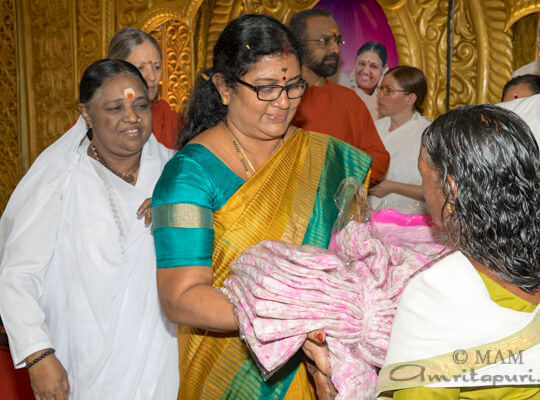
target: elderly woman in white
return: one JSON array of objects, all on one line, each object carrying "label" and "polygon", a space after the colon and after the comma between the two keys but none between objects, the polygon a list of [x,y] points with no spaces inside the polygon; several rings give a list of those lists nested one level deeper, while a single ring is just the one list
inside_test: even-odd
[{"label": "elderly woman in white", "polygon": [[145,81],[134,66],[121,60],[102,60],[93,64],[85,71],[80,84],[80,110],[82,115],[71,129],[41,154],[16,188],[0,221],[0,310],[9,338],[12,357],[17,368],[27,366],[36,399],[175,399],[178,387],[177,346],[175,327],[166,320],[161,312],[157,294],[154,247],[150,229],[137,214],[140,204],[149,197],[164,165],[172,154],[155,140],[151,132],[152,123],[150,103]]}]

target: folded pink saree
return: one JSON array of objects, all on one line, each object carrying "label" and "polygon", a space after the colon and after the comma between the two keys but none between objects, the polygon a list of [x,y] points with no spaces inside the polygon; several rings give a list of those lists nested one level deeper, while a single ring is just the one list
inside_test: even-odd
[{"label": "folded pink saree", "polygon": [[258,362],[264,375],[268,376],[282,365],[300,349],[308,332],[322,328],[327,336],[332,372],[332,380],[339,394],[338,399],[369,399],[374,397],[376,380],[376,368],[383,364],[390,335],[392,322],[401,292],[411,276],[429,263],[445,249],[433,239],[430,218],[423,215],[404,215],[391,210],[381,210],[373,215],[372,221],[368,223],[351,222],[333,237],[328,250],[312,246],[298,246],[276,241],[264,241],[243,252],[231,265],[231,274],[225,283],[225,292],[235,307],[239,323],[241,336],[245,340]]}]

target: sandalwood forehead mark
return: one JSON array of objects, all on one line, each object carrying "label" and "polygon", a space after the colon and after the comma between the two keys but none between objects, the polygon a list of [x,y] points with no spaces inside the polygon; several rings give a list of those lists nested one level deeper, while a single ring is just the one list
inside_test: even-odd
[{"label": "sandalwood forehead mark", "polygon": [[125,88],[124,91],[124,97],[128,99],[132,99],[133,98],[135,94],[133,89],[131,88]]}]

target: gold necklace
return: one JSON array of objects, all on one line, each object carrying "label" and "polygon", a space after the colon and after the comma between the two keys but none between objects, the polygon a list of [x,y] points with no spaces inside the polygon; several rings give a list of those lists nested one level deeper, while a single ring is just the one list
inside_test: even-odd
[{"label": "gold necklace", "polygon": [[[247,156],[244,149],[238,141],[228,126],[227,122],[225,120],[225,125],[230,136],[237,155],[241,163],[248,178],[250,178],[256,171],[251,162]],[[280,141],[280,146],[282,145],[284,140],[282,135]]]},{"label": "gold necklace", "polygon": [[99,154],[93,143],[91,143],[89,149],[93,158],[104,166],[110,171],[128,183],[132,185],[135,180],[135,176],[134,176],[137,172],[139,168],[140,164],[140,158],[134,167],[132,167],[129,171],[125,172],[121,172],[117,171],[110,167],[103,157]]}]

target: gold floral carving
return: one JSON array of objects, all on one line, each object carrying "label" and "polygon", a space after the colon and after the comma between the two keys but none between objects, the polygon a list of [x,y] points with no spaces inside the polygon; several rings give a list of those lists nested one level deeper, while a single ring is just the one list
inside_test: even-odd
[{"label": "gold floral carving", "polygon": [[23,132],[23,164],[25,169],[41,151],[55,140],[76,118],[77,80],[77,49],[75,40],[76,34],[76,6],[72,0],[58,0],[45,2],[38,0],[27,0],[22,2],[20,21],[23,41],[22,45],[25,87],[24,102],[27,106],[24,117],[27,131]]},{"label": "gold floral carving", "polygon": [[[498,102],[503,85],[510,76],[512,65],[512,49],[511,36],[503,31],[506,22],[505,5],[503,0],[458,0],[455,4],[455,33],[453,43],[450,108],[463,104],[488,103]],[[416,66],[424,71],[429,85],[428,96],[424,105],[428,117],[433,118],[445,111],[446,86],[447,12],[448,3],[432,0],[378,0],[386,15],[396,41],[400,64]]]},{"label": "gold floral carving", "polygon": [[174,110],[179,111],[184,107],[187,102],[189,93],[191,89],[193,80],[193,61],[192,34],[188,27],[180,21],[170,20],[150,32],[158,41],[161,44],[163,60],[162,65],[167,66],[163,74],[161,88],[161,97],[166,99]]},{"label": "gold floral carving", "polygon": [[319,1],[315,0],[216,0],[214,8],[214,12],[211,18],[207,36],[206,49],[206,67],[212,66],[212,51],[219,35],[229,21],[243,14],[252,13],[269,15],[285,23],[289,21],[293,14],[301,10],[311,8]]},{"label": "gold floral carving", "polygon": [[19,180],[21,170],[20,166],[20,152],[18,114],[17,83],[17,73],[16,12],[15,0],[0,1],[0,19],[2,23],[0,27],[0,68],[0,91],[2,98],[0,112],[0,213],[4,208],[10,195]]},{"label": "gold floral carving", "polygon": [[151,1],[129,0],[117,2],[117,12],[120,25],[118,29],[131,25],[136,26],[143,30],[151,33],[158,41],[162,49],[162,65],[166,67],[163,75],[161,89],[161,97],[166,99],[174,110],[180,111],[185,107],[194,79],[194,28],[196,24],[196,16],[202,0],[180,2],[172,0]]},{"label": "gold floral carving", "polygon": [[522,18],[530,14],[540,12],[540,0],[507,0],[505,3],[506,8],[507,18],[504,30],[508,31],[512,25]]}]

